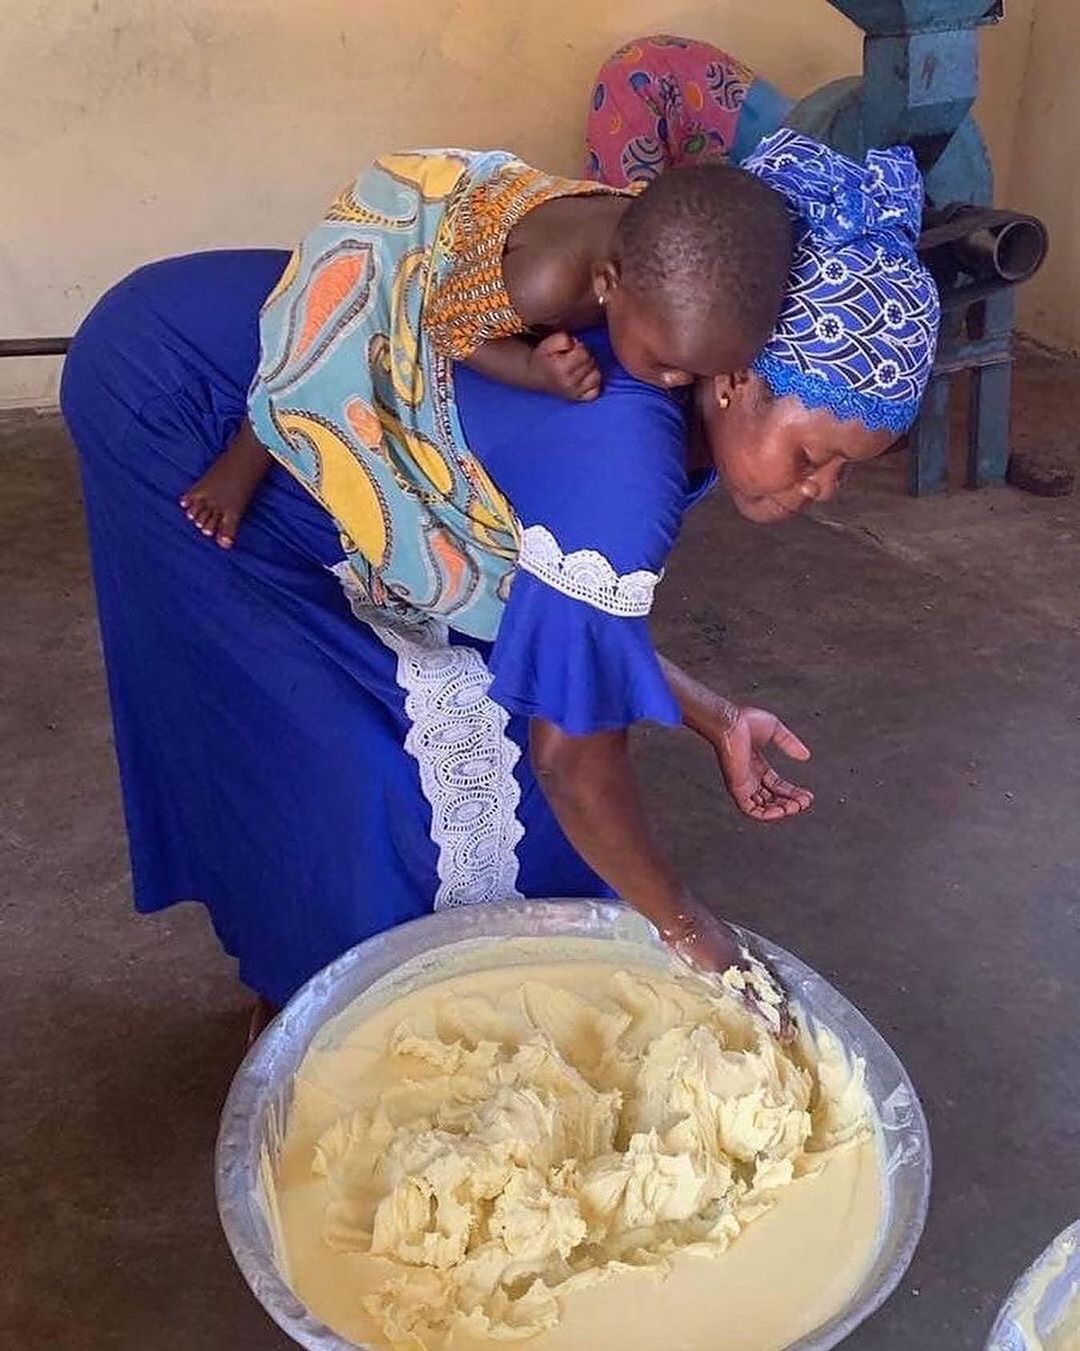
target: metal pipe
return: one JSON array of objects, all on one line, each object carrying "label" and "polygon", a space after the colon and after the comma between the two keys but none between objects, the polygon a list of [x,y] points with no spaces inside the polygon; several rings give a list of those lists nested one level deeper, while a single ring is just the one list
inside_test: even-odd
[{"label": "metal pipe", "polygon": [[954,244],[955,256],[965,272],[978,279],[990,279],[995,276],[1010,283],[1018,283],[1030,279],[1042,264],[1047,252],[1048,243],[1045,227],[1035,219],[1018,219],[994,229],[981,229]]},{"label": "metal pipe", "polygon": [[1014,285],[1029,280],[1044,263],[1049,247],[1048,231],[1043,222],[1034,216],[1003,210],[999,211],[960,204],[954,204],[928,216],[918,247],[932,268],[942,263],[961,271],[978,284]]}]

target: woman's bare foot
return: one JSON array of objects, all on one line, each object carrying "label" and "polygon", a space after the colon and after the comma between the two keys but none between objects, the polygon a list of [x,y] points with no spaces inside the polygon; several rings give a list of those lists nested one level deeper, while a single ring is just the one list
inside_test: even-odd
[{"label": "woman's bare foot", "polygon": [[255,491],[271,464],[270,455],[245,425],[210,468],[179,501],[188,518],[202,534],[215,540],[220,547],[230,549],[235,541],[237,530]]}]

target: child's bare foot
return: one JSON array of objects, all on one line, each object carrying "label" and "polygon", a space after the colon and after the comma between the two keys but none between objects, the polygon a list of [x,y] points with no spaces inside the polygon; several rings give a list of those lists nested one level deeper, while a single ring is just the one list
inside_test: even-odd
[{"label": "child's bare foot", "polygon": [[232,548],[240,521],[249,503],[256,484],[244,481],[229,464],[227,453],[218,459],[211,468],[179,501],[188,518],[202,534],[215,540],[221,548]]},{"label": "child's bare foot", "polygon": [[210,468],[179,501],[188,518],[202,534],[215,540],[220,547],[228,549],[234,544],[238,527],[256,489],[270,466],[271,458],[266,450],[255,440],[246,424]]}]

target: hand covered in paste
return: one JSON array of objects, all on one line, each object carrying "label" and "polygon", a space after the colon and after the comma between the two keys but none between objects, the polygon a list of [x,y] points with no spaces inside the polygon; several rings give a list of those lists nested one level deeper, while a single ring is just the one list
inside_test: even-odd
[{"label": "hand covered in paste", "polygon": [[753,950],[750,943],[729,924],[692,899],[685,897],[677,914],[659,928],[661,937],[676,956],[705,975],[718,976],[728,991],[743,1001],[774,1035],[788,1041],[794,1032],[786,991],[762,955]]}]

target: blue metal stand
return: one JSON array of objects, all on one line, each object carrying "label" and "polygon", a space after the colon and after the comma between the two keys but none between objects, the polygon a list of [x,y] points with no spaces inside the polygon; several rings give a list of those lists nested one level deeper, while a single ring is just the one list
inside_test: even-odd
[{"label": "blue metal stand", "polygon": [[927,387],[920,416],[910,436],[908,452],[908,487],[911,494],[921,496],[940,490],[946,485],[948,469],[950,382],[949,375],[935,374]]},{"label": "blue metal stand", "polygon": [[1004,483],[1010,452],[1010,409],[1012,366],[1012,340],[1015,318],[1015,291],[1009,288],[990,297],[979,306],[977,317],[983,335],[971,344],[976,350],[971,372],[970,403],[968,429],[968,464],[967,481],[970,488]]},{"label": "blue metal stand", "polygon": [[[793,108],[786,122],[860,160],[868,149],[902,142],[912,145],[926,180],[929,205],[939,208],[956,201],[987,208],[993,200],[992,168],[983,138],[970,115],[978,90],[978,28],[1003,18],[1003,0],[829,0],[865,32],[863,77],[839,80],[816,91]],[[938,362],[910,443],[909,489],[918,496],[944,488],[948,472],[950,379],[960,372],[970,372],[971,400],[967,480],[972,487],[1003,482],[1008,459],[1011,338],[1015,307],[1012,290],[983,288],[977,299],[964,299],[964,288],[943,287],[944,316]]]},{"label": "blue metal stand", "polygon": [[924,400],[920,417],[909,442],[908,488],[912,494],[922,496],[942,489],[947,485],[950,438],[949,398],[951,381],[958,374],[969,373],[968,445],[966,483],[973,488],[1003,484],[1010,454],[1009,424],[1012,365],[1012,334],[1015,316],[1015,291],[1009,287],[976,301],[945,306],[935,371]]}]

